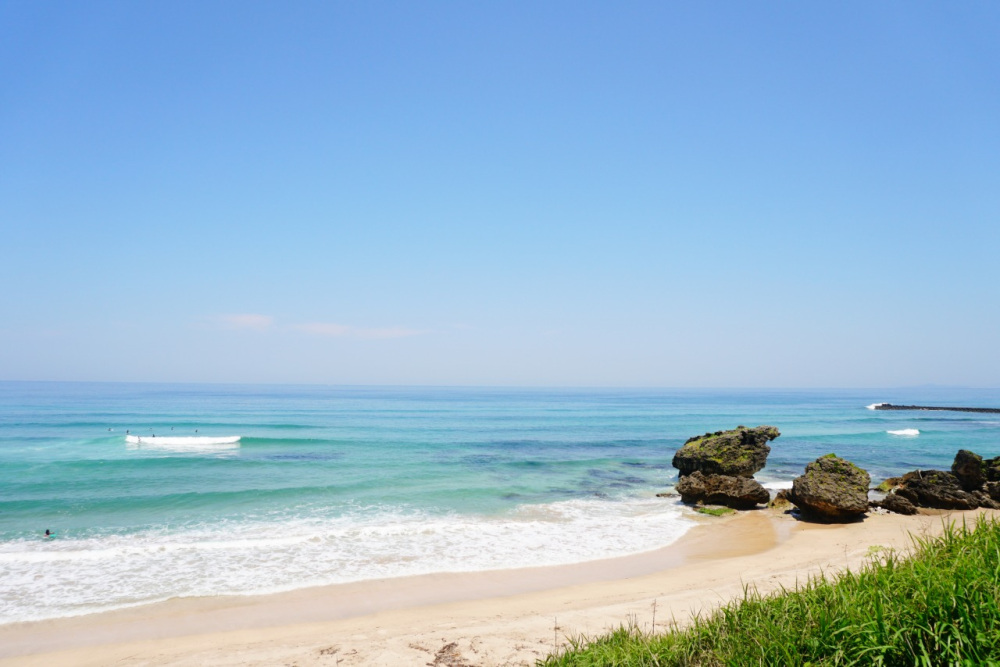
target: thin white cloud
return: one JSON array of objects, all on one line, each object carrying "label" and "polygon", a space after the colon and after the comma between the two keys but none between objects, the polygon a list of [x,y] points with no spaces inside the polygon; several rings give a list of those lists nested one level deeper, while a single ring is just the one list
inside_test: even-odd
[{"label": "thin white cloud", "polygon": [[264,330],[270,328],[274,323],[274,318],[268,315],[256,314],[226,314],[215,317],[216,322],[227,328],[237,329]]},{"label": "thin white cloud", "polygon": [[293,325],[289,327],[293,330],[313,335],[326,336],[344,336],[349,335],[351,331],[351,327],[344,325],[332,323],[308,323]]},{"label": "thin white cloud", "polygon": [[402,327],[366,328],[333,323],[303,323],[289,326],[293,330],[312,335],[332,337],[348,337],[360,339],[388,339],[408,337],[426,333],[425,331]]},{"label": "thin white cloud", "polygon": [[360,338],[375,339],[385,339],[409,337],[423,334],[426,331],[412,329],[401,327],[390,327],[386,328],[356,329],[354,335]]}]

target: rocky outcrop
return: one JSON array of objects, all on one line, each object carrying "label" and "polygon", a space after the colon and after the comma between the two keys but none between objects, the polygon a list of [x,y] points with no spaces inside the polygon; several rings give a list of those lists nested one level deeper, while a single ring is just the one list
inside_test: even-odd
[{"label": "rocky outcrop", "polygon": [[902,479],[901,477],[891,477],[886,479],[874,488],[878,491],[884,493],[888,493],[897,487],[898,487]]},{"label": "rocky outcrop", "polygon": [[790,510],[792,506],[788,497],[791,489],[782,489],[777,492],[772,500],[768,504],[768,508],[783,510]]},{"label": "rocky outcrop", "polygon": [[903,497],[914,505],[920,507],[940,509],[955,509],[964,510],[978,508],[978,502],[971,494],[963,488],[958,478],[953,473],[935,470],[917,470],[903,475],[900,487],[895,490],[894,494]]},{"label": "rocky outcrop", "polygon": [[842,521],[856,518],[864,514],[868,508],[868,488],[871,480],[869,474],[852,463],[833,454],[828,454],[808,464],[804,474],[794,480],[789,500],[799,508],[803,515],[825,521]]},{"label": "rocky outcrop", "polygon": [[1000,482],[1000,457],[994,457],[994,458],[986,460],[983,463],[984,472],[987,478],[988,482]]},{"label": "rocky outcrop", "polygon": [[883,500],[871,503],[873,506],[882,508],[891,512],[904,515],[913,515],[917,513],[917,507],[904,497],[894,493],[887,495]]},{"label": "rocky outcrop", "polygon": [[985,492],[981,490],[976,490],[971,492],[972,497],[975,500],[979,507],[991,509],[1000,509],[1000,502],[998,502],[992,498]]},{"label": "rocky outcrop", "polygon": [[987,480],[985,464],[982,457],[968,450],[963,449],[958,451],[951,468],[951,472],[958,480],[963,489],[970,492],[981,489]]},{"label": "rocky outcrop", "polygon": [[951,467],[951,472],[935,470],[914,470],[895,480],[896,484],[878,505],[888,510],[909,513],[909,507],[952,510],[965,510],[980,507],[1000,510],[1000,457],[985,460],[977,454],[968,450],[959,450]]},{"label": "rocky outcrop", "polygon": [[748,478],[764,467],[770,448],[767,443],[780,435],[779,429],[771,426],[760,426],[753,428],[741,426],[732,430],[709,433],[691,438],[678,450],[673,458],[672,464],[679,470],[682,477],[699,471],[707,475],[722,475]]},{"label": "rocky outcrop", "polygon": [[752,478],[753,474],[764,467],[771,447],[766,443],[781,435],[777,428],[769,426],[750,428],[740,426],[733,430],[712,432],[690,438],[685,443],[674,455],[673,464],[679,471],[679,480],[675,487],[685,503],[717,504],[737,509],[749,509],[768,502],[770,498],[768,491]]},{"label": "rocky outcrop", "polygon": [[684,503],[722,505],[736,509],[751,509],[757,505],[767,503],[770,497],[768,491],[752,478],[713,474],[705,474],[700,471],[695,472],[681,477],[675,487]]}]

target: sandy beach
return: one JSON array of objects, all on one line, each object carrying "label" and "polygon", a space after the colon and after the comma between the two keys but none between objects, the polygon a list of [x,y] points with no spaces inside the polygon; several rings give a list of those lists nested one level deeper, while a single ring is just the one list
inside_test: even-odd
[{"label": "sandy beach", "polygon": [[741,594],[747,584],[764,591],[790,586],[820,572],[833,573],[861,565],[877,548],[909,549],[912,535],[937,535],[946,521],[972,521],[980,512],[955,512],[910,516],[871,514],[862,522],[844,525],[808,524],[771,509],[719,519],[707,517],[672,546],[646,554],[568,566],[460,574],[441,574],[308,589],[266,596],[181,599],[113,612],[0,627],[0,664],[7,665],[529,665],[567,643],[567,638],[599,634],[632,618],[642,627],[662,629]]}]

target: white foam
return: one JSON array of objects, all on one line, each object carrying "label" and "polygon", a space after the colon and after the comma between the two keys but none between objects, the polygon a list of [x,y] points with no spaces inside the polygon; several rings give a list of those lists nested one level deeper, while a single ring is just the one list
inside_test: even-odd
[{"label": "white foam", "polygon": [[874,410],[883,405],[886,405],[886,403],[872,403],[874,404],[867,405],[865,409]]},{"label": "white foam", "polygon": [[134,444],[187,445],[197,446],[212,445],[222,445],[235,444],[240,441],[242,436],[144,436],[126,435],[126,442]]},{"label": "white foam", "polygon": [[898,430],[888,430],[887,433],[892,435],[914,437],[919,435],[920,431],[917,429],[902,429]]},{"label": "white foam", "polygon": [[787,490],[792,488],[792,480],[786,481],[777,481],[763,482],[762,485],[765,489],[774,490]]},{"label": "white foam", "polygon": [[216,453],[238,449],[241,436],[144,436],[126,435],[126,441],[128,449],[143,449],[159,451],[187,453]]},{"label": "white foam", "polygon": [[654,498],[633,498],[625,500],[583,499],[540,505],[525,505],[502,515],[433,514],[389,509],[357,511],[345,516],[280,517],[199,525],[180,531],[152,530],[130,535],[110,535],[80,539],[22,540],[0,544],[0,563],[4,572],[4,585],[0,593],[0,623],[74,615],[186,596],[261,594],[317,585],[440,572],[475,571],[573,563],[643,552],[669,545],[694,524],[677,504]]}]

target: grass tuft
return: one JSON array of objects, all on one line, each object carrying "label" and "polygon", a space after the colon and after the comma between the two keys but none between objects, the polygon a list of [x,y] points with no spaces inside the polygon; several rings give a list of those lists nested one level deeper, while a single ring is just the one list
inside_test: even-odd
[{"label": "grass tuft", "polygon": [[818,576],[799,588],[763,595],[746,586],[743,596],[709,615],[695,617],[688,627],[657,635],[641,630],[635,619],[607,635],[591,639],[584,637],[569,640],[566,650],[538,663],[545,666],[619,666],[824,665],[880,665],[886,667],[917,665],[1000,665],[1000,521],[983,517],[973,526],[948,524],[943,535],[934,539],[914,538],[915,552],[905,559],[892,550],[878,550],[858,573],[846,572],[836,579]]}]

